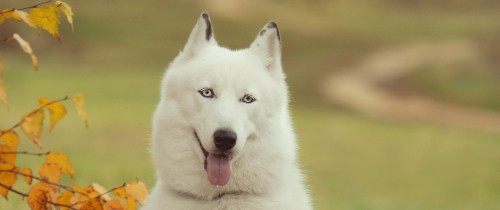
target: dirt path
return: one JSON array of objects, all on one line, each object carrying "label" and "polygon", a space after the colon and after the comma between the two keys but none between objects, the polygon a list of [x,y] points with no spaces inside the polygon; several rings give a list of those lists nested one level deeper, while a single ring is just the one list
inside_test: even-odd
[{"label": "dirt path", "polygon": [[403,96],[396,94],[390,89],[382,87],[378,84],[396,79],[423,68],[418,68],[424,65],[440,63],[454,62],[477,58],[478,50],[466,42],[444,42],[442,43],[422,43],[403,46],[382,51],[369,56],[358,65],[353,66],[327,78],[322,89],[329,101],[371,116],[408,120],[413,120],[437,122],[463,127],[483,130],[500,132],[500,114],[498,113],[476,108],[444,103],[427,98],[410,95]]}]

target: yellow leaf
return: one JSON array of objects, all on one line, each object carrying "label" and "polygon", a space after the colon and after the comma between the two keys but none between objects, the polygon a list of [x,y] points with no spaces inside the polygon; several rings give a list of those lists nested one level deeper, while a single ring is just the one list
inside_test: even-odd
[{"label": "yellow leaf", "polygon": [[124,188],[120,188],[113,190],[113,193],[118,196],[125,199],[127,198],[127,196]]},{"label": "yellow leaf", "polygon": [[15,148],[18,144],[19,142],[19,138],[16,132],[12,130],[8,131],[4,131],[0,130],[0,145],[4,145]]},{"label": "yellow leaf", "polygon": [[4,83],[2,79],[0,79],[0,100],[7,108],[9,107],[8,98],[6,90]]},{"label": "yellow leaf", "polygon": [[32,170],[29,168],[16,168],[17,172],[21,173],[22,174],[24,179],[28,185],[31,185],[33,176],[32,175]]},{"label": "yellow leaf", "polygon": [[5,146],[0,146],[0,163],[6,163],[11,165],[15,165],[17,156],[15,152],[17,151],[15,150],[13,150]]},{"label": "yellow leaf", "polygon": [[77,209],[102,209],[102,202],[100,198],[99,199],[100,194],[96,191],[94,189],[92,185],[87,186],[84,188],[82,188],[76,185],[73,185],[72,188],[75,191],[79,193],[78,195],[73,197],[71,201],[71,202],[76,205],[73,206]]},{"label": "yellow leaf", "polygon": [[64,153],[49,153],[46,157],[46,163],[49,163],[54,164],[59,168],[61,172],[70,175],[72,178],[74,174],[74,168],[73,168],[69,159]]},{"label": "yellow leaf", "polygon": [[56,1],[55,4],[63,13],[66,16],[67,20],[70,24],[72,28],[72,31],[74,31],[73,18],[74,13],[73,12],[71,6],[70,7],[67,3],[60,1]]},{"label": "yellow leaf", "polygon": [[118,188],[113,191],[114,194],[126,200],[127,202],[128,210],[135,210],[136,208],[136,204],[134,200],[131,196],[128,196],[124,188]]},{"label": "yellow leaf", "polygon": [[66,109],[61,103],[57,102],[52,102],[50,99],[46,98],[40,98],[39,101],[40,106],[43,106],[47,104],[51,103],[50,105],[46,106],[46,109],[49,111],[50,115],[50,127],[49,131],[50,131],[54,128],[55,124],[61,120],[66,114]]},{"label": "yellow leaf", "polygon": [[[11,187],[15,182],[17,178],[16,174],[12,172],[8,172],[10,171],[14,171],[15,169],[16,168],[12,165],[7,163],[0,163],[0,184],[7,187]],[[6,199],[7,199],[7,195],[9,191],[9,190],[4,187],[0,186],[0,195],[1,195]]]},{"label": "yellow leaf", "polygon": [[137,206],[135,200],[130,197],[126,197],[128,198],[126,199],[128,208],[126,209],[131,210],[136,210],[137,208]]},{"label": "yellow leaf", "polygon": [[125,190],[126,194],[130,196],[136,201],[143,205],[145,200],[148,195],[148,191],[146,185],[138,180],[135,180],[125,186]]},{"label": "yellow leaf", "polygon": [[87,186],[83,188],[80,187],[76,185],[74,185],[73,184],[72,189],[80,194],[86,196],[84,197],[91,198],[98,197],[100,194],[96,191],[95,190],[92,185]]},{"label": "yellow leaf", "polygon": [[104,201],[108,201],[112,199],[111,198],[108,194],[104,194],[108,192],[107,191],[104,187],[99,184],[95,183],[93,183],[92,186],[96,192],[97,192],[102,196],[100,196]]},{"label": "yellow leaf", "polygon": [[[63,191],[59,197],[58,196],[57,203],[69,206],[72,204],[71,199],[73,198],[74,194],[72,192],[68,191],[64,191],[64,193]],[[60,209],[58,210],[68,210],[69,208],[62,206],[58,208]]]},{"label": "yellow leaf", "polygon": [[29,15],[35,24],[39,26],[47,31],[53,36],[59,40],[60,40],[60,36],[58,30],[59,18],[59,14],[57,13],[57,9],[53,6],[43,6],[45,7],[33,8],[29,13]]},{"label": "yellow leaf", "polygon": [[71,187],[74,191],[80,193],[78,194],[86,195],[87,195],[87,194],[89,190],[91,191],[92,189],[89,189],[88,186],[85,188],[83,188],[77,185],[72,185],[72,187]]},{"label": "yellow leaf", "polygon": [[14,9],[5,9],[0,12],[3,14],[0,14],[0,26],[5,20],[10,19],[14,19],[19,20],[19,16],[18,18],[14,12]]},{"label": "yellow leaf", "polygon": [[0,163],[7,163],[13,166],[17,165],[16,164],[16,156],[17,146],[19,141],[19,137],[15,131],[4,131],[0,130]]},{"label": "yellow leaf", "polygon": [[43,121],[45,115],[44,110],[36,110],[34,111],[29,113],[25,116],[21,122],[20,126],[22,131],[39,147],[41,148],[41,144],[40,139],[42,131]]},{"label": "yellow leaf", "polygon": [[103,205],[101,199],[97,198],[92,198],[88,200],[84,203],[82,205],[79,209],[82,210],[103,210]]},{"label": "yellow leaf", "polygon": [[14,34],[13,34],[12,38],[18,42],[21,47],[23,51],[29,55],[35,68],[35,70],[38,70],[38,62],[37,58],[33,53],[32,49],[29,43],[22,38],[16,33]]},{"label": "yellow leaf", "polygon": [[75,102],[78,114],[84,123],[86,128],[88,128],[88,115],[86,110],[84,98],[82,93],[76,93],[73,97],[73,101]]},{"label": "yellow leaf", "polygon": [[35,70],[38,70],[39,66],[38,60],[36,56],[34,54],[30,54],[30,56],[33,66],[34,64]]},{"label": "yellow leaf", "polygon": [[27,200],[29,205],[31,209],[38,210],[47,210],[50,208],[48,202],[48,191],[40,190],[35,190],[37,191],[31,190]]},{"label": "yellow leaf", "polygon": [[30,26],[30,27],[37,28],[37,27],[36,23],[32,20],[28,13],[23,11],[17,10],[16,9],[13,13],[21,20]]},{"label": "yellow leaf", "polygon": [[60,182],[61,172],[60,168],[56,165],[52,163],[45,163],[40,167],[39,172],[40,176],[43,178],[47,179],[52,182],[54,183],[58,183]]},{"label": "yellow leaf", "polygon": [[106,203],[104,207],[105,210],[125,210],[124,204],[120,202],[120,201],[116,199],[112,199],[107,202]]},{"label": "yellow leaf", "polygon": [[[80,193],[78,194],[73,196],[70,200],[71,205],[76,209],[80,209],[83,203],[87,201],[88,199],[87,197]],[[73,190],[75,189],[73,185]]]},{"label": "yellow leaf", "polygon": [[34,185],[31,189],[28,194],[27,202],[31,209],[38,210],[44,210],[51,209],[51,208],[48,202],[54,200],[51,198],[56,197],[55,192],[54,192],[56,188],[53,186],[44,182],[38,182],[38,183]]},{"label": "yellow leaf", "polygon": [[29,43],[27,42],[16,33],[11,36],[19,43],[23,51],[28,54],[33,54],[32,49]]}]

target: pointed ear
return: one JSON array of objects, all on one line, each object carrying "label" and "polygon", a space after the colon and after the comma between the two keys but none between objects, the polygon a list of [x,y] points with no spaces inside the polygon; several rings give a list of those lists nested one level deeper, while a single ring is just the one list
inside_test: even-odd
[{"label": "pointed ear", "polygon": [[217,43],[214,37],[213,30],[210,18],[207,12],[203,12],[200,16],[190,35],[188,40],[182,52],[182,56],[186,58],[191,58],[195,56],[197,52],[206,47],[210,45],[216,45]]},{"label": "pointed ear", "polygon": [[271,21],[263,27],[251,45],[250,50],[258,56],[262,61],[265,65],[265,68],[271,71],[281,71],[281,54],[280,33],[277,25],[275,22]]}]

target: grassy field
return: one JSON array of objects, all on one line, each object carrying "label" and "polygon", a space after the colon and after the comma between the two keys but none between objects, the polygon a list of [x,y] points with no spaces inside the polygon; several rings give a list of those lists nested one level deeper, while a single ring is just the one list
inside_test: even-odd
[{"label": "grassy field", "polygon": [[498,199],[500,193],[499,134],[474,132],[435,125],[374,120],[338,111],[313,110],[305,108],[296,108],[295,113],[298,133],[301,140],[304,164],[309,172],[313,195],[317,203],[317,209],[496,209],[500,207]]},{"label": "grassy field", "polygon": [[[430,124],[410,122],[398,122],[367,118],[344,110],[300,105],[293,105],[293,112],[301,147],[302,164],[306,170],[317,209],[496,209],[500,207],[500,166],[499,162],[500,133],[487,133]],[[90,128],[86,131],[76,115],[71,103],[66,103],[70,113],[52,132],[43,134],[44,150],[66,152],[70,157],[76,170],[75,183],[82,185],[97,182],[107,187],[119,185],[124,181],[139,178],[151,186],[155,182],[148,152],[150,116],[156,102],[158,74],[145,74],[138,72],[123,71],[119,76],[90,74],[78,70],[71,72],[56,67],[36,73],[23,71],[30,66],[19,65],[23,68],[10,73],[16,85],[10,90],[13,107],[10,111],[1,110],[2,116],[8,116],[0,122],[0,127],[7,127],[12,124],[27,110],[35,106],[34,98],[42,96],[57,98],[78,91],[85,91],[90,117]],[[20,199],[12,194],[9,203],[2,200],[0,206],[7,207],[1,209],[18,209]],[[21,148],[28,150],[37,151],[35,147],[24,138]],[[31,157],[21,157],[20,162],[35,165],[40,162],[33,161]],[[38,88],[26,91],[27,84]],[[123,86],[133,87],[122,91]]]},{"label": "grassy field", "polygon": [[[1,26],[0,36],[17,29],[32,43],[41,64],[40,72],[34,73],[27,57],[13,44],[0,45],[6,74],[4,78],[10,96],[11,110],[0,108],[0,128],[6,128],[16,123],[22,115],[36,106],[38,97],[60,98],[78,92],[84,92],[87,101],[90,129],[83,128],[70,101],[66,102],[69,114],[51,133],[45,132],[42,137],[44,151],[64,152],[68,154],[76,170],[75,181],[79,186],[97,182],[110,188],[137,177],[151,187],[154,182],[154,173],[148,152],[151,114],[158,99],[159,82],[164,68],[183,45],[197,15],[204,9],[212,14],[216,37],[222,45],[238,48],[247,46],[264,23],[270,19],[276,19],[281,27],[284,43],[284,62],[293,96],[292,110],[300,144],[301,163],[307,172],[309,185],[318,210],[339,209],[500,209],[500,132],[488,132],[466,129],[428,122],[396,121],[389,119],[370,118],[324,102],[319,87],[324,77],[357,62],[367,54],[387,47],[405,43],[448,40],[465,40],[471,42],[480,49],[481,56],[469,66],[460,66],[464,75],[437,73],[431,70],[401,80],[396,86],[443,100],[499,110],[498,71],[500,8],[471,4],[467,7],[414,7],[344,1],[317,1],[313,3],[272,1],[257,1],[245,7],[249,12],[224,13],[205,3],[181,2],[123,1],[115,2],[69,1],[75,8],[76,31],[72,33],[67,25],[61,24],[63,42],[59,43],[43,32],[38,35],[30,29],[7,23]],[[27,209],[19,197],[10,193],[8,202],[0,198],[0,209]],[[20,157],[19,163],[34,167],[41,162],[31,157]],[[39,151],[24,136],[19,150]],[[6,6],[25,6],[14,0],[7,0]],[[27,188],[21,184],[16,188],[23,189]]]}]

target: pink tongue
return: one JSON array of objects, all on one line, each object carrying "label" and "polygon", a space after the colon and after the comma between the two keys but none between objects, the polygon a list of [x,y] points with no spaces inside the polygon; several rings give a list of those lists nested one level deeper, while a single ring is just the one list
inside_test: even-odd
[{"label": "pink tongue", "polygon": [[229,180],[231,173],[229,157],[224,155],[221,155],[209,154],[207,158],[207,172],[209,181],[212,185],[219,186],[223,186],[227,184]]}]

